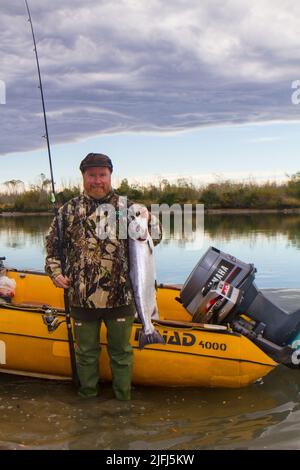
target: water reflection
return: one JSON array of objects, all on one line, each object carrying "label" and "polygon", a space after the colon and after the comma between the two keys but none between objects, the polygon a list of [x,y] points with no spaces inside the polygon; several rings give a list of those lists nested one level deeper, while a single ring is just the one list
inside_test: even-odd
[{"label": "water reflection", "polygon": [[[300,215],[268,214],[252,214],[246,215],[220,214],[216,215],[206,214],[204,227],[205,233],[211,239],[221,239],[229,241],[238,237],[248,238],[250,239],[262,233],[267,238],[273,238],[282,235],[295,247],[300,248]],[[0,217],[0,237],[9,246],[26,246],[28,238],[34,244],[40,244],[41,238],[45,236],[51,222],[52,216],[30,216]],[[202,227],[196,225],[196,219],[193,215],[193,231],[189,233],[185,232],[174,221],[174,216],[171,215],[170,226],[170,230],[164,231],[164,243],[167,244],[177,241],[180,246],[184,247],[187,242],[195,241],[200,232]]]},{"label": "water reflection", "polygon": [[52,220],[52,216],[51,215],[47,216],[4,216],[0,217],[0,233],[7,231],[18,232],[23,232],[30,235],[35,234],[39,232],[45,232],[48,228]]},{"label": "water reflection", "polygon": [[6,265],[21,269],[32,269],[43,270],[45,253],[44,248],[44,241],[46,233],[52,220],[52,216],[22,216],[10,217],[2,216],[0,219],[0,256],[6,256]]},{"label": "water reflection", "polygon": [[27,245],[36,245],[40,246],[52,220],[52,217],[46,216],[16,216],[14,217],[0,217],[0,240],[1,246],[5,246],[13,248],[21,248]]},{"label": "water reflection", "polygon": [[[101,388],[101,396],[95,401],[83,401],[77,397],[70,383],[28,379],[0,374],[0,449],[158,449],[271,449],[299,449],[300,417],[299,395],[300,391],[300,372],[279,366],[265,378],[263,385],[253,385],[241,390],[166,389],[135,387],[133,391],[133,402],[121,405],[112,398],[111,386],[104,384]],[[169,239],[165,239],[156,249],[157,277],[160,282],[183,282],[207,247],[213,245],[238,257],[247,262],[253,262],[258,269],[257,280],[259,287],[299,287],[300,215],[253,214],[249,215],[206,215],[204,238],[195,230],[192,237],[179,240],[179,233],[172,232]],[[22,269],[28,268],[43,269],[44,257],[44,238],[53,217],[0,217],[0,255],[7,256],[7,264]]]},{"label": "water reflection", "polygon": [[[260,283],[260,287],[299,287],[298,263],[297,257],[300,246],[300,215],[270,214],[225,215],[205,215],[204,234],[201,227],[195,230],[195,216],[194,220],[194,232],[182,234],[174,222],[174,217],[171,217],[170,233],[164,233],[163,241],[156,249],[157,278],[159,282],[180,283],[184,282],[200,257],[209,246],[213,245],[245,261],[254,263],[258,270],[257,278]],[[43,269],[45,256],[44,239],[52,219],[51,216],[0,217],[0,255],[7,257],[7,265],[22,269]]]},{"label": "water reflection", "polygon": [[290,441],[290,435],[286,433],[288,426],[292,426],[289,433],[300,428],[299,397],[299,373],[280,366],[266,378],[264,384],[259,385],[255,384],[244,389],[233,390],[227,389],[203,389],[134,387],[132,401],[128,403],[121,403],[113,399],[110,385],[102,384],[100,398],[84,401],[76,396],[71,384],[66,382],[29,379],[4,375],[0,376],[0,412],[1,418],[0,449],[55,449],[160,450],[167,449],[180,450],[206,449],[271,448],[298,448],[297,435]]},{"label": "water reflection", "polygon": [[258,234],[263,234],[265,238],[269,239],[283,236],[296,248],[300,249],[300,215],[274,214],[262,214],[234,215],[207,215],[205,218],[205,230],[208,231],[211,238],[218,238],[222,237],[224,240],[229,241],[236,237],[247,239],[255,239]]}]

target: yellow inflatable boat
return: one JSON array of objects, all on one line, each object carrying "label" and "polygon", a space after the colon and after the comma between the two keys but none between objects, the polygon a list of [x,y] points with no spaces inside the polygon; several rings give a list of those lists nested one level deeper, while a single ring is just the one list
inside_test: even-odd
[{"label": "yellow inflatable boat", "polygon": [[[170,386],[223,387],[241,387],[249,385],[270,372],[278,365],[257,346],[247,338],[222,325],[211,325],[191,323],[191,317],[175,299],[179,292],[179,287],[165,286],[158,289],[157,296],[160,320],[154,323],[165,340],[165,345],[147,345],[142,351],[137,347],[141,323],[134,323],[131,340],[134,350],[134,362],[133,383],[147,385]],[[71,372],[67,332],[63,307],[63,291],[54,286],[48,276],[43,273],[25,272],[10,270],[6,275],[15,280],[17,285],[16,292],[13,302],[0,304],[0,372],[57,379],[71,378]],[[100,373],[103,381],[110,381],[111,377],[108,358],[105,326],[103,324],[99,340],[101,345],[100,362]],[[49,332],[45,320],[45,313],[49,307],[57,309],[57,327],[53,332]]]}]

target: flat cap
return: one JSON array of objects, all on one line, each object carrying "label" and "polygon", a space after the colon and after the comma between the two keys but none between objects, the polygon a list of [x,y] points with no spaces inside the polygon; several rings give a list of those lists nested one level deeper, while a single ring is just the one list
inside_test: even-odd
[{"label": "flat cap", "polygon": [[80,169],[82,173],[88,168],[95,167],[108,167],[112,172],[113,170],[113,166],[110,158],[106,155],[98,153],[89,153],[82,161],[80,165]]}]

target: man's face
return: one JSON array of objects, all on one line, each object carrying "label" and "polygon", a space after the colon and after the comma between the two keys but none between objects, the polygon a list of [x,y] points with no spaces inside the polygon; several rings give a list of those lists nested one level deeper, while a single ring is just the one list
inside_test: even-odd
[{"label": "man's face", "polygon": [[111,172],[109,168],[105,167],[92,167],[86,169],[83,174],[83,183],[84,189],[88,195],[96,199],[100,199],[106,196],[109,192],[111,188]]}]

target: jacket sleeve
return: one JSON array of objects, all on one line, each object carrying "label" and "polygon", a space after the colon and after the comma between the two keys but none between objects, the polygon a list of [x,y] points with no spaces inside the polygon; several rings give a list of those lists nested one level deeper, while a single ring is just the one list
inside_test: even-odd
[{"label": "jacket sleeve", "polygon": [[52,222],[48,232],[46,236],[46,242],[45,246],[46,248],[45,271],[51,278],[53,281],[58,275],[62,274],[62,271],[60,257],[59,241],[58,234],[58,223],[61,231],[62,221],[62,212],[60,208],[57,218],[56,216]]}]

